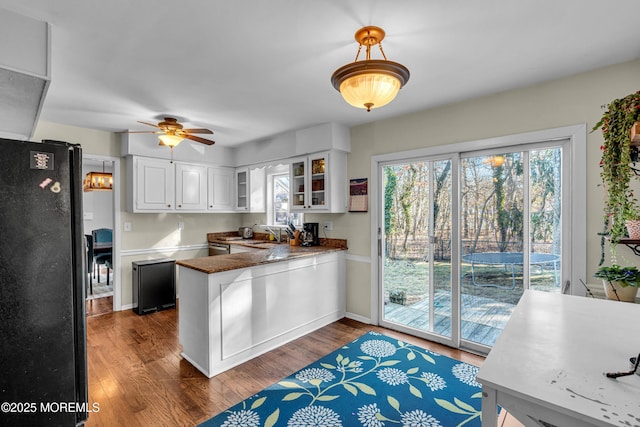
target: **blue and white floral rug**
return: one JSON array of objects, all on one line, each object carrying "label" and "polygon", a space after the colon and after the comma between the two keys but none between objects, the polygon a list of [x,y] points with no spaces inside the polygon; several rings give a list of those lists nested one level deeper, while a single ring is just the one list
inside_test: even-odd
[{"label": "blue and white floral rug", "polygon": [[371,427],[394,426],[427,427],[481,426],[481,387],[475,379],[478,368],[408,343],[374,332],[369,332],[350,343],[205,422],[200,426],[245,427],[321,427],[358,426]]}]

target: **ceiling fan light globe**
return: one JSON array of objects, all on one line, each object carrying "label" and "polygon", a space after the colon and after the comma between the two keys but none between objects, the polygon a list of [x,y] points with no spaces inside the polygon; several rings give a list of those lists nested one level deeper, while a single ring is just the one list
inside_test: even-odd
[{"label": "ceiling fan light globe", "polygon": [[176,135],[173,135],[165,134],[163,135],[159,135],[159,138],[163,145],[165,145],[173,148],[182,142],[184,138],[180,136]]}]

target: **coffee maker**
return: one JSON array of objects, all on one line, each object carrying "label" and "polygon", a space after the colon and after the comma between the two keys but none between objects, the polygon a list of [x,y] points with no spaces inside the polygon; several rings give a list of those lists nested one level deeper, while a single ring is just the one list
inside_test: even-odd
[{"label": "coffee maker", "polygon": [[319,245],[319,223],[304,223],[303,226],[304,236],[302,244],[304,246],[315,246]]}]

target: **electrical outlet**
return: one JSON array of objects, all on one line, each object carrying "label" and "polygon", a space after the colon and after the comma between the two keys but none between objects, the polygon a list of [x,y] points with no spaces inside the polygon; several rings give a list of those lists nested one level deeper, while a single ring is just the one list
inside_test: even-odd
[{"label": "electrical outlet", "polygon": [[178,224],[178,230],[183,230],[184,228],[184,222],[182,221],[181,220]]},{"label": "electrical outlet", "polygon": [[124,222],[123,227],[125,232],[127,232],[131,231],[132,227],[131,228],[131,223],[129,222]]},{"label": "electrical outlet", "polygon": [[328,231],[333,230],[333,225],[332,221],[324,221],[323,224],[323,229]]}]

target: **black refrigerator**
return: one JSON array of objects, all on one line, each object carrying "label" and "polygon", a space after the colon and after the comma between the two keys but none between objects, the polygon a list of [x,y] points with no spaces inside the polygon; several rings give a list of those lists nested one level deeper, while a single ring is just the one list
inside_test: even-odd
[{"label": "black refrigerator", "polygon": [[0,139],[0,371],[0,425],[59,426],[83,425],[92,409],[88,405],[87,384],[84,250],[82,211],[82,156],[80,146],[58,141],[31,142]]}]

